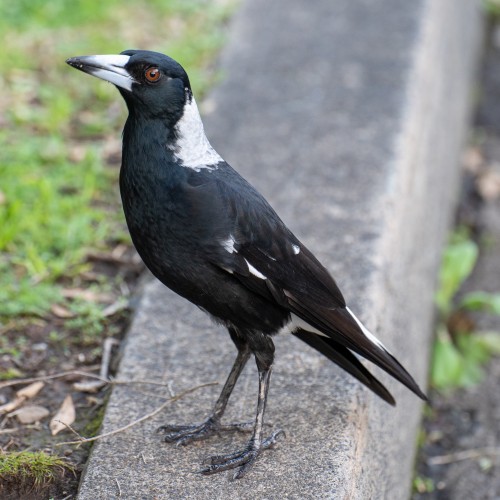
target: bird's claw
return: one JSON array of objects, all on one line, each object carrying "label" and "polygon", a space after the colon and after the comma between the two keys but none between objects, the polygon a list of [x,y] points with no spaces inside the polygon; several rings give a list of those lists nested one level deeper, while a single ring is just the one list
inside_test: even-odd
[{"label": "bird's claw", "polygon": [[204,475],[209,475],[239,467],[233,476],[233,479],[241,479],[250,470],[258,457],[263,451],[273,446],[277,443],[280,436],[286,436],[282,429],[276,431],[269,437],[257,445],[252,440],[244,450],[224,455],[218,455],[206,458],[203,463],[209,465],[198,472]]},{"label": "bird's claw", "polygon": [[174,443],[178,446],[184,446],[192,442],[205,439],[217,433],[219,425],[213,420],[210,418],[200,424],[186,425],[164,425],[158,428],[157,432],[162,432],[167,434],[163,437],[165,442]]},{"label": "bird's claw", "polygon": [[210,417],[205,421],[199,424],[187,425],[164,425],[158,428],[157,432],[167,433],[164,437],[164,442],[176,443],[176,446],[184,446],[192,442],[206,439],[221,432],[248,432],[252,430],[253,426],[251,422],[225,424],[221,424],[216,420]]}]

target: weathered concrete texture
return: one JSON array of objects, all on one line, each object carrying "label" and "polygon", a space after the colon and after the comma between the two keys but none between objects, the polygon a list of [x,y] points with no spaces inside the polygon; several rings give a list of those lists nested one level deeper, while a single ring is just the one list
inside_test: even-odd
[{"label": "weathered concrete texture", "polygon": [[[207,102],[206,130],[217,150],[263,192],[294,231],[334,273],[352,308],[425,386],[435,272],[456,189],[458,157],[464,133],[472,77],[481,28],[477,1],[319,0],[312,3],[298,0],[245,0],[235,18],[221,64],[226,77]],[[247,437],[225,436],[182,449],[164,443],[153,430],[163,422],[199,421],[206,416],[220,389],[210,387],[185,398],[143,425],[96,445],[81,486],[80,499],[117,498],[120,486],[122,498],[312,498],[408,498],[421,403],[408,391],[377,370],[399,401],[395,409],[378,400],[324,358],[292,338],[279,338],[268,409],[268,421],[287,430],[287,439],[260,460],[248,478],[232,483],[225,474],[206,478],[194,473],[203,457],[241,447]],[[119,377],[172,381],[176,391],[204,382],[225,379],[235,352],[228,337],[201,313],[157,283],[149,283],[125,347]],[[150,394],[164,394],[166,390],[149,387],[117,387],[111,396],[103,431],[110,431],[152,410],[163,401]],[[249,419],[254,411],[257,383],[255,368],[249,365],[231,401],[227,419]]]}]

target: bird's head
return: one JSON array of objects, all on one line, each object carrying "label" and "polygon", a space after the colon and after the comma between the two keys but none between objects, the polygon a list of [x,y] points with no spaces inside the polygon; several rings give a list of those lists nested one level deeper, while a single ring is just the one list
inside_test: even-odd
[{"label": "bird's head", "polygon": [[181,116],[184,105],[191,95],[191,91],[189,79],[183,67],[173,59],[161,53],[141,50],[127,50],[117,55],[100,55],[73,57],[65,61],[71,66],[82,71],[112,83],[117,87],[125,100],[129,109],[130,113],[146,114],[148,116],[162,117],[175,122]]}]

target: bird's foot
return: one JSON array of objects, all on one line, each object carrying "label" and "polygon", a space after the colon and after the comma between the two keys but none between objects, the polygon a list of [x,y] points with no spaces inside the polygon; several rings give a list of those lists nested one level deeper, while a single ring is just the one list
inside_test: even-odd
[{"label": "bird's foot", "polygon": [[276,430],[271,436],[259,443],[252,440],[250,442],[244,450],[229,454],[213,456],[206,459],[203,464],[210,464],[199,472],[205,475],[209,475],[235,468],[239,468],[233,476],[233,479],[240,479],[249,471],[261,453],[265,450],[275,445],[278,441],[279,436],[285,436],[284,430]]},{"label": "bird's foot", "polygon": [[199,424],[187,425],[165,425],[158,428],[157,432],[161,432],[166,433],[163,441],[174,443],[178,446],[184,446],[192,442],[206,439],[214,435],[223,432],[250,432],[253,428],[252,422],[240,423],[222,424],[210,416],[207,420]]}]

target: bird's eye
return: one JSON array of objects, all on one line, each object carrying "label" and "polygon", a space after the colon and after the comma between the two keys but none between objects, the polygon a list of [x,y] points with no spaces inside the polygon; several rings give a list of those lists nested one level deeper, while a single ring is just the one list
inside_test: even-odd
[{"label": "bird's eye", "polygon": [[146,69],[144,74],[147,81],[152,83],[156,82],[160,79],[161,75],[161,71],[156,67],[151,67],[147,69]]}]

